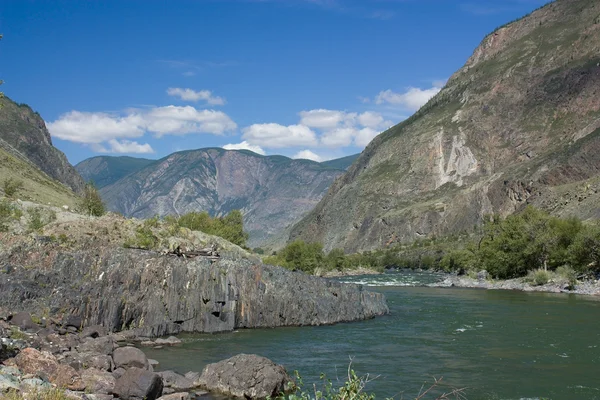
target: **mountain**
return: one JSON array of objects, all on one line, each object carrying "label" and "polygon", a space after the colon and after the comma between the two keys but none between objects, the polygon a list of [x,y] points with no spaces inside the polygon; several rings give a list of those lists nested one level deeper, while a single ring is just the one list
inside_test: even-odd
[{"label": "mountain", "polygon": [[324,242],[325,250],[338,247],[350,251],[374,249],[395,243],[471,230],[492,213],[507,215],[532,204],[560,216],[573,215],[586,219],[600,217],[600,3],[596,0],[557,0],[514,22],[501,27],[486,37],[461,69],[452,76],[443,89],[413,116],[375,138],[343,176],[336,181],[318,205],[290,231],[290,240],[299,239]]},{"label": "mountain", "polygon": [[[269,238],[281,232],[316,205],[336,177],[342,174],[343,170],[308,160],[295,160],[282,156],[262,156],[246,150],[226,150],[219,148],[209,148],[175,153],[153,162],[99,190],[108,208],[126,215],[141,218],[170,215],[179,215],[192,211],[206,211],[213,215],[222,216],[234,209],[242,210],[246,229],[250,235],[249,245],[258,246]],[[82,171],[81,165],[90,165],[87,160],[77,166]],[[107,176],[102,169],[95,169],[102,176]],[[96,179],[94,174],[88,175],[92,181]]]},{"label": "mountain", "polygon": [[156,160],[123,156],[118,157],[106,156],[100,156],[87,159],[75,165],[75,168],[86,182],[91,181],[95,184],[97,188],[102,188],[111,184],[128,175],[141,169],[154,162]]},{"label": "mountain", "polygon": [[348,156],[337,159],[321,162],[321,165],[332,168],[344,170],[347,170],[352,164],[360,155],[361,154],[356,154]]},{"label": "mountain", "polygon": [[0,147],[7,153],[15,157],[28,160],[47,175],[76,192],[82,192],[84,185],[84,181],[70,164],[64,154],[53,146],[50,135],[42,118],[27,105],[15,103],[5,96],[0,98]]}]

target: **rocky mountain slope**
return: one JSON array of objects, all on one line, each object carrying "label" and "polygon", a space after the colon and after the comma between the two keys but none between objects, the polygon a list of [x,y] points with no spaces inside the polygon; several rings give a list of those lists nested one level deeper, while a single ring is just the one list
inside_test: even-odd
[{"label": "rocky mountain slope", "polygon": [[[352,159],[336,161],[334,167],[307,160],[294,160],[281,156],[262,156],[249,151],[225,150],[218,148],[211,148],[178,152],[156,161],[102,188],[100,192],[109,209],[130,216],[141,218],[170,215],[179,215],[192,211],[207,211],[212,215],[224,215],[234,209],[241,209],[244,216],[245,228],[250,234],[249,245],[255,246],[259,245],[294,222],[316,205],[336,177],[344,173],[343,169]],[[110,177],[107,168],[97,167],[114,165],[114,162],[107,162],[106,157],[97,157],[78,164],[77,169],[93,180]]]},{"label": "rocky mountain slope", "polygon": [[27,105],[15,103],[5,96],[0,98],[0,149],[16,158],[29,161],[51,178],[65,185],[75,192],[82,192],[84,185],[84,181],[69,163],[63,153],[54,147],[49,133],[42,118]]},{"label": "rocky mountain slope", "polygon": [[351,251],[378,248],[397,242],[408,242],[421,238],[469,230],[481,222],[485,215],[493,213],[510,214],[530,203],[558,215],[575,215],[584,219],[600,217],[600,3],[595,0],[557,0],[521,19],[500,28],[486,37],[463,67],[450,78],[443,90],[414,115],[374,139],[344,176],[337,180],[317,207],[292,229],[290,239],[321,240],[327,249],[338,247]]},{"label": "rocky mountain slope", "polygon": [[[39,318],[77,321],[76,326],[102,325],[110,331],[131,330],[142,336],[158,336],[181,332],[214,332],[245,328],[329,324],[337,322],[365,319],[389,312],[383,295],[366,291],[360,286],[332,282],[300,273],[262,264],[257,257],[220,238],[184,229],[174,229],[161,222],[149,225],[139,220],[130,220],[111,214],[96,218],[61,211],[53,208],[55,217],[34,235],[19,232],[18,226],[11,226],[11,233],[0,233],[0,316],[25,310]],[[217,245],[221,257],[178,257],[161,252],[123,247],[125,240],[141,233],[159,238],[167,248],[200,249],[211,244]],[[25,218],[36,208],[47,213],[48,207],[15,203]]]}]

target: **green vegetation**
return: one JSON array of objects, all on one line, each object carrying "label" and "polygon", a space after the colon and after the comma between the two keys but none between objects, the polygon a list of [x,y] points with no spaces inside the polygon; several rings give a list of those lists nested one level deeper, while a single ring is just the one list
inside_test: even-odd
[{"label": "green vegetation", "polygon": [[152,218],[144,221],[141,226],[137,227],[135,232],[135,236],[130,238],[126,239],[124,243],[124,247],[129,248],[133,248],[152,249],[156,247],[159,242],[159,238],[153,233],[152,228],[156,228],[158,219],[156,218]]},{"label": "green vegetation", "polygon": [[[295,378],[296,382],[291,382],[291,393],[278,395],[275,400],[375,400],[375,395],[365,391],[366,385],[377,377],[370,377],[369,375],[359,376],[351,368],[351,363],[348,369],[346,381],[342,383],[339,388],[334,387],[333,382],[322,373],[320,379],[322,383],[319,388],[316,384],[308,390],[304,390],[304,384],[301,377],[297,371],[295,371]],[[423,400],[427,398],[434,398],[438,400],[457,399],[466,399],[465,394],[466,389],[450,388],[443,384],[442,379],[434,379],[433,384],[421,387],[420,392],[413,398],[416,400]]]},{"label": "green vegetation", "polygon": [[8,400],[23,400],[27,399],[44,400],[70,400],[73,398],[66,395],[63,389],[53,388],[51,389],[44,389],[34,390],[26,394],[12,390],[10,390],[6,393],[2,395],[2,398]]},{"label": "green vegetation", "polygon": [[178,225],[176,226],[187,228],[191,230],[200,231],[209,234],[219,236],[241,247],[245,247],[249,235],[244,230],[242,213],[238,210],[233,210],[224,217],[216,217],[212,218],[207,212],[191,212],[171,221]]},{"label": "green vegetation", "polygon": [[105,211],[105,207],[101,197],[97,189],[93,183],[89,181],[85,186],[80,203],[80,205],[85,212],[91,216],[100,216],[104,215]]},{"label": "green vegetation", "polygon": [[10,177],[6,179],[5,179],[3,183],[3,188],[4,192],[7,197],[13,198],[16,194],[23,186],[23,181],[21,180]]},{"label": "green vegetation", "polygon": [[598,272],[600,268],[600,226],[584,224],[576,218],[558,218],[529,206],[522,213],[509,216],[505,219],[492,216],[484,225],[482,238],[477,242],[470,242],[462,249],[449,252],[438,262],[441,269],[469,271],[476,268],[487,270],[493,277],[503,279],[529,276],[533,283],[540,284],[548,282],[551,276],[547,272],[556,271],[571,283],[576,275],[586,275]]},{"label": "green vegetation", "polygon": [[302,271],[311,274],[320,275],[327,272],[336,271],[342,271],[362,268],[379,272],[383,272],[386,267],[396,267],[405,265],[405,261],[396,256],[394,251],[387,250],[369,251],[347,255],[340,249],[332,249],[327,255],[323,250],[323,245],[319,243],[307,243],[301,240],[297,240],[289,244],[284,248],[278,252],[263,258],[263,262],[267,264],[278,265],[289,269]]},{"label": "green vegetation", "polygon": [[57,217],[56,212],[52,210],[48,210],[36,207],[28,210],[28,215],[29,213],[27,226],[30,231],[34,232],[38,232],[42,230],[42,228],[51,222],[55,221]]}]

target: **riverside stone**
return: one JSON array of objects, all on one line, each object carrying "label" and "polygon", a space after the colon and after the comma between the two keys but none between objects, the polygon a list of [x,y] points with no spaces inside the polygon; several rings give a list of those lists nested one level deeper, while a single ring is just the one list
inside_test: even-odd
[{"label": "riverside stone", "polygon": [[150,365],[146,356],[140,349],[129,346],[116,348],[113,353],[113,360],[116,368],[124,368],[126,369],[132,367],[148,370]]},{"label": "riverside stone", "polygon": [[85,390],[92,393],[109,394],[113,393],[116,383],[116,379],[111,373],[101,370],[93,368],[90,368],[83,371],[81,375],[81,378],[85,385]]},{"label": "riverside stone", "polygon": [[39,327],[34,323],[31,316],[29,312],[19,312],[12,316],[10,322],[14,325],[25,331],[33,330]]},{"label": "riverside stone", "polygon": [[161,377],[157,374],[138,368],[129,368],[116,382],[114,392],[118,397],[124,400],[133,399],[139,399],[154,400],[162,395],[163,385]]},{"label": "riverside stone", "polygon": [[163,371],[158,373],[161,377],[163,381],[164,386],[172,389],[176,392],[186,392],[192,389],[196,386],[193,381],[189,379],[182,375],[178,374],[173,371]]},{"label": "riverside stone", "polygon": [[292,380],[283,366],[276,364],[267,358],[256,355],[240,354],[216,363],[210,364],[205,367],[199,380],[199,385],[207,390],[219,392],[224,394],[242,398],[259,399],[276,396],[288,390],[288,385]]}]

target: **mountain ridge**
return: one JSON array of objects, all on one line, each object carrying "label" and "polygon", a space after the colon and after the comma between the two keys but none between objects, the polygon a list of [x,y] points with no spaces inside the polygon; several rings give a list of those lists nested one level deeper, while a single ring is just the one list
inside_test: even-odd
[{"label": "mountain ridge", "polygon": [[413,116],[376,137],[343,176],[334,183],[316,208],[292,228],[289,240],[322,241],[327,249],[339,247],[347,251],[368,250],[399,242],[409,242],[422,238],[470,230],[481,223],[485,215],[495,213],[507,215],[521,209],[527,204],[537,205],[559,215],[566,213],[588,218],[600,216],[600,210],[594,204],[597,193],[588,193],[577,206],[568,198],[580,196],[579,189],[565,187],[578,182],[585,187],[596,188],[599,162],[597,155],[600,148],[600,97],[597,90],[600,84],[600,19],[600,5],[590,0],[558,0],[517,21],[500,28],[486,36],[463,67],[453,74],[443,89]]}]

